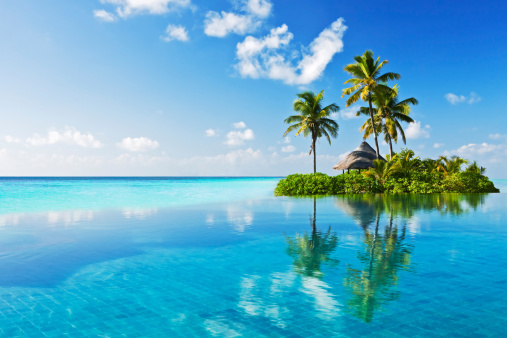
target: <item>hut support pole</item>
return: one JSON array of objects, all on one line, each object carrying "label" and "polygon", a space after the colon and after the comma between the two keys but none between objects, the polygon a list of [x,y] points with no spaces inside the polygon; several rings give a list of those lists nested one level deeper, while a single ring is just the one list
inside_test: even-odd
[{"label": "hut support pole", "polygon": [[348,169],[348,173],[350,173],[350,169]]}]

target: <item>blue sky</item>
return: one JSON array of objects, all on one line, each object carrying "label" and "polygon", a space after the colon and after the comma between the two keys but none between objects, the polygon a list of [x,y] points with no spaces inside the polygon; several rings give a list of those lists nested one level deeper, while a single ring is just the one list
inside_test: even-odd
[{"label": "blue sky", "polygon": [[[504,106],[506,69],[502,66],[507,54],[507,3],[500,1],[446,1],[407,2],[403,1],[281,1],[255,0],[213,1],[183,0],[112,0],[66,1],[0,0],[0,115],[0,175],[284,175],[294,172],[311,172],[312,166],[309,150],[310,140],[302,137],[281,137],[286,127],[282,121],[290,114],[295,94],[304,90],[325,91],[325,103],[337,103],[342,108],[337,118],[341,131],[331,146],[322,141],[317,147],[319,172],[333,173],[332,165],[363,140],[359,128],[364,121],[353,117],[354,109],[346,108],[341,92],[348,77],[342,68],[368,49],[390,62],[386,70],[401,73],[400,98],[415,97],[420,103],[411,114],[417,123],[406,127],[407,145],[422,157],[436,157],[441,154],[455,154],[479,161],[493,178],[507,178],[504,168],[507,164],[507,110]],[[388,153],[388,147],[382,144],[381,153]]]}]

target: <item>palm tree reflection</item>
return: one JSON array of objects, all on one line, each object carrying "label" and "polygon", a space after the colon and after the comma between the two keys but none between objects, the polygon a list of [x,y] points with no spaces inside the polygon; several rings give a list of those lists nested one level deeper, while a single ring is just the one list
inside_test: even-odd
[{"label": "palm tree reflection", "polygon": [[316,199],[314,196],[313,201],[313,216],[310,220],[312,229],[311,233],[297,234],[293,237],[286,236],[287,248],[287,254],[293,258],[293,264],[295,272],[301,275],[311,277],[322,278],[323,274],[321,271],[321,264],[324,263],[331,266],[336,266],[339,262],[338,260],[330,257],[336,249],[338,245],[338,238],[335,233],[331,233],[331,227],[328,228],[327,232],[322,232],[316,228]]},{"label": "palm tree reflection", "polygon": [[368,227],[364,227],[364,249],[358,251],[357,257],[363,265],[362,269],[356,269],[348,264],[344,281],[345,286],[352,296],[348,303],[347,311],[366,322],[371,322],[375,311],[380,309],[384,303],[399,298],[399,291],[395,290],[398,280],[398,270],[410,270],[412,246],[404,243],[406,229],[405,225],[400,231],[397,226],[393,224],[393,218],[391,213],[389,225],[384,228],[383,235],[379,230],[379,223],[380,215],[377,216],[374,230],[370,231]]}]

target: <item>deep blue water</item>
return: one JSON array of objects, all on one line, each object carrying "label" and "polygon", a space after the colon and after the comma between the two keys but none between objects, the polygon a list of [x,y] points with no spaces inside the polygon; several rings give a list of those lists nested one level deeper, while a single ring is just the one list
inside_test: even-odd
[{"label": "deep blue water", "polygon": [[0,179],[0,336],[91,336],[222,337],[243,336],[252,337],[371,336],[380,337],[413,336],[492,337],[503,336],[507,322],[507,216],[507,194],[471,195],[416,195],[386,196],[357,195],[323,198],[274,198],[271,193],[278,179],[267,178],[217,179]]}]

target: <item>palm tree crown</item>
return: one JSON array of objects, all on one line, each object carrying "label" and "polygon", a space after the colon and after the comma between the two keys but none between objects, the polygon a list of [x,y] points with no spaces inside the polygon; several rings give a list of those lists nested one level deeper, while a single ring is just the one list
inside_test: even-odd
[{"label": "palm tree crown", "polygon": [[293,110],[299,113],[298,115],[289,116],[285,121],[286,124],[290,124],[284,134],[285,137],[289,132],[296,130],[296,136],[302,133],[305,137],[311,134],[312,142],[309,155],[313,153],[313,171],[316,172],[316,161],[315,144],[317,139],[321,137],[325,137],[331,145],[331,137],[336,138],[338,134],[339,125],[330,117],[331,114],[338,111],[339,107],[334,103],[322,108],[322,103],[324,96],[324,89],[318,94],[308,91],[298,94],[296,99],[293,104]]},{"label": "palm tree crown", "polygon": [[[377,87],[374,91],[372,97],[372,102],[374,106],[374,120],[376,125],[377,133],[380,131],[384,133],[385,137],[385,141],[390,145],[390,155],[393,156],[392,141],[393,139],[396,143],[398,139],[398,133],[400,134],[404,143],[406,144],[406,138],[402,127],[399,121],[410,123],[415,121],[409,116],[411,109],[410,105],[417,105],[418,101],[412,97],[399,102],[398,95],[399,86],[395,85],[391,90],[385,90],[381,87]],[[364,131],[364,140],[372,134],[371,119],[368,119],[361,128],[361,131]],[[360,114],[369,115],[369,107],[362,107],[357,113],[358,117]]]},{"label": "palm tree crown", "polygon": [[[347,107],[358,101],[360,99],[369,103],[371,125],[375,126],[372,104],[372,94],[377,87],[380,87],[388,91],[392,90],[384,84],[388,81],[400,78],[400,74],[389,72],[382,74],[380,73],[383,66],[387,64],[387,60],[380,62],[380,57],[374,60],[372,51],[367,51],[361,56],[354,56],[355,63],[345,66],[344,70],[350,74],[352,78],[346,81],[345,84],[352,84],[352,86],[343,90],[342,98],[346,95],[350,95],[346,102]],[[374,134],[376,149],[377,159],[379,159],[379,149],[377,137],[377,130],[373,130]]]}]

